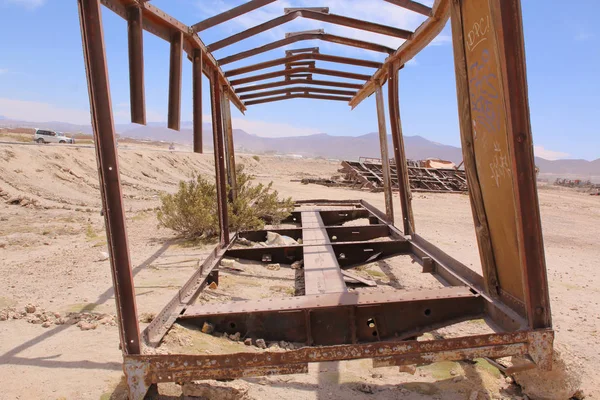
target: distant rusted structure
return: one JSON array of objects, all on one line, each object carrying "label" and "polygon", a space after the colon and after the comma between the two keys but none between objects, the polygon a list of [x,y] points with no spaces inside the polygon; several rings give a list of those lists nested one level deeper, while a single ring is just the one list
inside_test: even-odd
[{"label": "distant rusted structure", "polygon": [[[197,33],[266,5],[276,0],[253,0],[189,27],[144,0],[78,0],[83,46],[104,214],[125,372],[131,399],[142,399],[157,383],[305,372],[310,362],[371,358],[376,365],[416,364],[481,357],[527,356],[539,369],[551,369],[553,335],[530,130],[520,0],[436,0],[431,8],[411,0],[384,0],[424,16],[424,21],[414,32],[330,13],[327,7],[285,9],[281,16],[206,46]],[[135,293],[128,246],[100,8],[102,4],[125,19],[128,25],[131,113],[133,123],[146,123],[143,61],[143,29],[170,43],[168,127],[179,130],[183,52],[191,59],[193,78],[194,152],[202,152],[202,74],[210,79],[220,235],[220,244],[143,332],[139,331]],[[393,226],[391,171],[387,162],[382,165],[385,213],[359,201],[300,201],[290,219],[297,227],[279,232],[303,240],[302,244],[253,249],[233,248],[239,238],[262,238],[266,231],[228,233],[227,196],[235,196],[235,187],[227,194],[227,182],[234,184],[235,161],[229,104],[244,112],[247,106],[297,98],[345,101],[353,108],[375,93],[382,159],[387,161],[387,137],[382,86],[388,83],[388,107],[400,202],[402,231]],[[399,70],[441,32],[451,17],[463,158],[483,272],[480,276],[418,235],[411,206],[411,193],[400,118],[398,91]],[[305,296],[259,301],[236,302],[207,308],[193,304],[205,285],[218,280],[219,262],[225,255],[263,261],[304,260]],[[282,352],[195,355],[189,354],[151,354],[144,349],[157,346],[174,322],[184,320],[198,325],[210,320],[223,331],[236,331],[305,342],[304,348]],[[398,254],[410,255],[447,287],[442,290],[359,295],[347,292],[341,270]],[[290,33],[280,40],[218,59],[211,53],[297,18],[305,18],[406,39],[397,50],[382,45],[328,34],[324,30]],[[307,40],[320,40],[370,50],[387,56],[381,63],[320,53],[318,48],[287,49],[285,57],[224,71],[223,66],[276,48]],[[413,339],[425,332],[460,321],[483,317],[497,333],[427,341]],[[368,74],[317,68],[318,60],[376,69]],[[366,217],[370,223],[356,227],[344,227],[342,221]],[[344,78],[363,83],[313,79],[313,74]],[[280,64],[284,69],[265,73],[260,71]]]},{"label": "distant rusted structure", "polygon": [[[465,171],[454,168],[441,168],[425,167],[426,162],[407,160],[407,170],[409,178],[410,192],[436,192],[463,193],[467,192],[467,184]],[[338,170],[343,176],[343,181],[345,186],[373,191],[381,191],[385,190],[383,178],[383,172],[384,168],[380,159],[368,158],[362,158],[357,161],[342,161],[342,167]],[[391,183],[392,190],[396,191],[399,190],[398,174],[395,163],[390,162],[389,166]]]}]

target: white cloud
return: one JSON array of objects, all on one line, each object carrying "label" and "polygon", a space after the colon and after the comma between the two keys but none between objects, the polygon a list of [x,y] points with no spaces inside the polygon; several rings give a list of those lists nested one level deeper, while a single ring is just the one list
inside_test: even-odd
[{"label": "white cloud", "polygon": [[546,149],[542,146],[538,145],[534,145],[534,150],[535,156],[549,160],[553,160],[562,159],[566,158],[570,156],[570,154],[563,152],[550,150]]},{"label": "white cloud", "polygon": [[4,0],[5,3],[10,4],[16,4],[14,5],[22,6],[28,9],[35,9],[45,4],[46,0]]},{"label": "white cloud", "polygon": [[8,118],[33,122],[41,122],[56,121],[67,122],[77,124],[90,124],[90,114],[88,109],[75,109],[60,107],[48,103],[10,99],[6,98],[0,98],[0,114]]},{"label": "white cloud", "polygon": [[593,38],[594,36],[594,35],[590,33],[583,30],[582,30],[576,34],[575,39],[577,41],[586,41]]},{"label": "white cloud", "polygon": [[253,120],[245,118],[232,118],[232,126],[236,129],[241,129],[247,132],[258,136],[267,137],[280,137],[305,136],[320,133],[318,129],[304,127],[300,127],[283,123],[275,123],[263,121]]},{"label": "white cloud", "polygon": [[0,68],[0,75],[1,75],[5,74],[9,72],[9,70],[5,68]]}]

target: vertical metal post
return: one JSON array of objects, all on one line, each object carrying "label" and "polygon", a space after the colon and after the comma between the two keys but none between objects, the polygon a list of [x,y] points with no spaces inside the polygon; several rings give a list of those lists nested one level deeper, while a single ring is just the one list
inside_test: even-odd
[{"label": "vertical metal post", "polygon": [[388,97],[390,120],[391,132],[394,149],[394,153],[401,206],[403,222],[404,235],[412,235],[415,231],[415,226],[411,200],[410,186],[402,129],[399,102],[398,77],[399,68],[396,62],[389,67],[388,80]]},{"label": "vertical metal post", "polygon": [[390,222],[394,221],[392,190],[391,176],[390,172],[386,125],[382,89],[380,82],[379,81],[376,91],[376,102],[378,122],[378,126],[380,145],[382,164],[385,202],[386,214]]},{"label": "vertical metal post", "polygon": [[519,252],[523,271],[523,281],[526,307],[530,328],[535,329],[547,328],[552,326],[547,274],[536,180],[532,133],[530,120],[526,73],[524,38],[520,0],[501,1],[495,0],[495,6],[501,11],[494,15],[497,19],[496,23],[502,27],[501,31],[500,50],[504,51],[503,84],[509,110],[509,130],[508,137],[512,168],[514,176],[514,188],[517,213],[520,217],[518,235]]},{"label": "vertical metal post", "polygon": [[203,132],[202,109],[202,83],[203,71],[202,73],[203,63],[201,50],[195,49],[193,53],[192,64],[193,84],[193,151],[196,153],[203,153],[203,145],[202,140]]},{"label": "vertical metal post", "polygon": [[468,189],[481,261],[485,286],[487,293],[496,298],[500,296],[500,287],[496,262],[484,201],[474,149],[474,140],[469,89],[469,81],[466,54],[466,38],[463,32],[463,22],[461,8],[461,0],[452,0],[451,11],[451,21],[456,81],[458,110],[464,166],[468,184]]},{"label": "vertical metal post", "polygon": [[234,144],[232,127],[230,102],[225,90],[223,90],[223,112],[225,136],[225,143],[226,145],[225,150],[227,162],[227,167],[228,181],[230,188],[229,199],[234,200],[237,196],[237,188],[235,156]]},{"label": "vertical metal post", "polygon": [[108,77],[99,0],[78,0],[83,47],[90,101],[91,120],[95,139],[95,145],[99,175],[100,189],[105,219],[106,231],[117,313],[122,350],[124,354],[140,354],[140,339],[133,280],[130,261],[120,179]]},{"label": "vertical metal post", "polygon": [[170,64],[169,87],[168,112],[168,128],[175,130],[180,130],[181,95],[182,58],[183,48],[183,35],[181,31],[176,31],[172,37],[170,47]]},{"label": "vertical metal post", "polygon": [[220,235],[220,241],[223,246],[229,244],[229,235],[227,207],[225,162],[223,136],[223,124],[221,88],[218,71],[215,69],[212,76],[211,83],[212,118],[215,167],[216,176],[217,204],[219,217]]},{"label": "vertical metal post", "polygon": [[143,39],[142,10],[138,5],[134,5],[127,8],[128,36],[129,71],[130,93],[130,110],[131,122],[146,125],[145,99],[144,74]]}]

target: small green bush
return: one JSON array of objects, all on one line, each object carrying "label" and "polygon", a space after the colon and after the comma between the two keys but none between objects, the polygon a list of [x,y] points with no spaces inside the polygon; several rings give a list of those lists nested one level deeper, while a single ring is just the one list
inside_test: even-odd
[{"label": "small green bush", "polygon": [[[160,198],[161,202],[157,215],[159,226],[171,229],[185,237],[192,238],[202,237],[209,238],[216,236],[219,230],[216,189],[216,185],[198,175],[190,181],[181,181],[177,192],[173,194],[161,194]],[[293,209],[294,204],[291,198],[280,199],[277,191],[272,189],[272,182],[266,185],[260,183],[253,186],[252,182],[254,177],[244,172],[243,164],[237,168],[236,180],[237,184],[237,196],[234,201],[228,200],[228,211],[229,227],[232,231],[264,229],[265,223],[276,224],[288,216]],[[226,191],[231,191],[229,186]]]},{"label": "small green bush", "polygon": [[253,155],[252,157],[255,161],[260,162],[260,157],[257,155]]}]

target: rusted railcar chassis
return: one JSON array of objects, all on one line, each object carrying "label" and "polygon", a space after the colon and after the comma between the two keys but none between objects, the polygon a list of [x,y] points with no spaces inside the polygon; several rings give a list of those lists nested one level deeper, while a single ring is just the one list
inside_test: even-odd
[{"label": "rusted railcar chassis", "polygon": [[[141,399],[159,382],[184,382],[199,379],[225,379],[262,375],[306,372],[310,362],[371,358],[376,366],[416,364],[481,357],[496,358],[516,355],[529,357],[531,365],[546,370],[551,369],[553,335],[535,180],[531,133],[528,113],[520,6],[519,0],[436,0],[431,8],[416,2],[385,1],[428,17],[415,32],[332,14],[325,8],[285,9],[284,15],[206,47],[197,32],[276,1],[253,0],[190,27],[181,23],[144,0],[77,0],[79,11],[101,192],[126,378],[131,399]],[[337,201],[319,200],[298,202],[288,222],[295,226],[274,231],[303,241],[293,245],[254,248],[237,246],[240,238],[263,242],[267,231],[228,233],[227,196],[235,197],[235,160],[229,103],[244,111],[246,106],[297,97],[347,101],[353,107],[375,92],[382,156],[387,161],[387,135],[381,86],[387,82],[393,150],[396,166],[406,166],[398,97],[398,71],[441,31],[452,13],[453,38],[463,153],[483,272],[483,278],[416,234],[407,171],[397,171],[403,229],[401,233],[394,224],[389,166],[384,166],[385,214],[363,201]],[[179,129],[182,51],[187,53],[193,64],[194,151],[202,153],[202,74],[210,78],[220,243],[140,336],[126,230],[101,17],[101,3],[128,21],[131,121],[146,124],[143,73],[143,29],[170,42],[169,128]],[[218,280],[220,260],[225,256],[288,265],[302,259],[305,295],[206,306],[194,303],[206,285]],[[175,321],[202,326],[207,321],[223,332],[239,332],[248,337],[305,343],[302,348],[281,352],[271,352],[201,355],[152,353],[151,348],[158,346]],[[347,291],[343,270],[397,255],[410,256],[444,285],[443,289],[415,291]],[[295,34],[265,46],[216,60],[211,52],[296,18],[307,18],[407,39],[398,49],[317,32]],[[286,58],[223,72],[221,66],[298,40],[323,40],[390,54],[382,64],[318,53],[318,48],[289,50]],[[483,318],[496,333],[439,340],[416,341],[423,333],[474,318]],[[300,83],[360,89],[344,97],[321,94],[339,94],[340,90],[302,88],[303,94],[289,92],[282,98],[277,90],[237,96],[248,91]],[[298,78],[249,86],[238,85],[301,72],[367,80],[363,85]],[[378,69],[372,76],[313,68],[314,59]],[[504,147],[502,178],[511,178],[503,185],[489,185],[489,171],[484,169]],[[484,67],[468,68],[473,61],[475,66],[485,63],[488,84],[503,91],[490,97],[473,76]],[[475,123],[484,109],[502,117],[493,131],[478,123],[479,134],[475,137]],[[286,62],[286,70],[229,81],[229,76],[255,71]],[[492,151],[476,138],[495,136]],[[358,226],[342,225],[346,221],[364,218],[369,222]],[[308,67],[289,69],[305,57],[311,60]],[[474,35],[487,44],[485,49],[474,44]],[[469,103],[473,97],[486,106]]]},{"label": "rusted railcar chassis", "polygon": [[[297,245],[265,247],[236,247],[238,238],[264,242],[267,231],[238,232],[228,246],[217,246],[208,258],[142,334],[143,341],[150,347],[157,346],[174,322],[183,321],[199,326],[206,322],[213,323],[218,331],[231,333],[240,332],[247,337],[304,342],[304,348],[282,352],[243,353],[214,355],[126,355],[124,367],[133,398],[142,398],[151,385],[162,382],[181,382],[204,379],[225,379],[264,375],[307,372],[307,363],[314,362],[371,358],[376,366],[423,364],[444,360],[459,360],[483,357],[527,356],[540,369],[551,369],[553,334],[552,330],[528,330],[526,321],[502,302],[485,295],[481,277],[419,236],[407,237],[387,221],[385,215],[364,201],[335,201],[319,200],[300,202],[287,222],[296,223],[299,227],[269,230],[304,241]],[[206,285],[218,280],[220,260],[224,257],[288,264],[304,259],[304,274],[307,294],[303,296],[203,305],[194,305],[195,300]],[[335,273],[325,277],[320,275],[327,270],[344,270],[398,255],[411,255],[423,273],[431,274],[447,287],[433,290],[377,292],[348,292],[343,289],[334,293],[337,278]],[[457,322],[482,318],[499,333],[428,341],[414,340],[422,334]],[[316,246],[321,257],[333,254],[336,258],[328,265],[308,265]],[[344,222],[365,217],[370,223],[358,226],[342,226]],[[320,217],[321,226],[312,225],[302,218],[316,214]],[[313,233],[322,229],[325,233],[323,240],[314,239]]]}]

